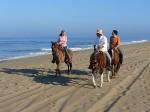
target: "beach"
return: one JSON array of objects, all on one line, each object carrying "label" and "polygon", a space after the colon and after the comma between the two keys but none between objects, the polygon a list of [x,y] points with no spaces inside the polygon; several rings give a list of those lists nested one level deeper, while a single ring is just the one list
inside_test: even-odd
[{"label": "beach", "polygon": [[121,48],[123,51],[124,57],[124,61],[115,79],[111,79],[111,81],[107,83],[106,75],[104,75],[104,83],[102,88],[94,88],[92,83],[92,79],[91,72],[88,68],[90,55],[93,51],[92,49],[81,51],[77,51],[73,52],[73,69],[71,74],[67,76],[67,66],[63,63],[61,66],[61,71],[62,73],[60,77],[55,77],[55,71],[56,65],[51,63],[51,54],[40,56],[18,59],[3,61],[0,62],[0,112],[149,112],[150,110],[150,42],[146,42],[144,43],[133,44],[127,45],[122,45]]}]

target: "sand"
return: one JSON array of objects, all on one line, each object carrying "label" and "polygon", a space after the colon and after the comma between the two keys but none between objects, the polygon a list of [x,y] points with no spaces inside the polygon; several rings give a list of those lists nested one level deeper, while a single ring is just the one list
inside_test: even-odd
[{"label": "sand", "polygon": [[67,67],[64,63],[61,67],[62,73],[60,77],[55,78],[55,69],[56,65],[51,63],[51,55],[41,56],[36,57],[13,60],[0,62],[0,112],[150,112],[150,43],[149,42],[145,43],[137,44],[121,46],[124,54],[124,61],[118,74],[116,78],[111,80],[111,82],[107,82],[105,75],[104,79],[104,83],[102,88],[93,88],[92,81],[91,72],[88,68],[89,62],[89,57],[92,52],[92,50],[74,52],[73,63],[73,69],[71,75],[67,75],[66,71]]}]

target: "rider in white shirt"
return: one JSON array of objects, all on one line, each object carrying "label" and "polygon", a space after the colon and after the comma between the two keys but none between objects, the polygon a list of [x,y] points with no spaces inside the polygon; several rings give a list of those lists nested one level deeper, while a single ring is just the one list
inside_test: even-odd
[{"label": "rider in white shirt", "polygon": [[109,61],[109,66],[110,64],[109,68],[111,68],[111,57],[108,52],[108,48],[106,47],[108,47],[107,43],[108,45],[106,36],[103,35],[102,29],[97,29],[96,33],[97,37],[94,43],[94,51],[99,51],[99,50],[104,52],[106,54],[107,58]]}]

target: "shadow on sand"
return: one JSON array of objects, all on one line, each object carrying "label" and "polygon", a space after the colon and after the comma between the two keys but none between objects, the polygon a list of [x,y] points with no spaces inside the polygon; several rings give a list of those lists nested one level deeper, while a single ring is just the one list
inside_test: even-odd
[{"label": "shadow on sand", "polygon": [[[6,68],[2,68],[1,70],[0,68],[0,72],[3,72],[9,74],[24,75],[24,76],[33,77],[33,81],[38,82],[36,83],[50,84],[57,85],[61,85],[66,86],[70,84],[75,84],[80,85],[81,80],[83,83],[83,81],[87,83],[88,79],[86,78],[81,77],[81,75],[84,76],[82,75],[86,75],[90,74],[86,71],[78,70],[72,70],[71,74],[69,75],[63,75],[56,77],[55,76],[55,71],[50,69],[39,68],[27,69],[18,69]],[[65,70],[61,70],[62,75],[63,74],[65,74],[68,72]],[[46,72],[46,76],[45,74]]]}]

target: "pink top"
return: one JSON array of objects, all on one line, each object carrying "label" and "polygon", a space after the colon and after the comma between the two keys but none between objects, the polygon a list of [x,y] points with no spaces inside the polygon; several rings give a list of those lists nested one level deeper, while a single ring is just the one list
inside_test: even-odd
[{"label": "pink top", "polygon": [[58,44],[62,45],[62,47],[68,46],[67,45],[67,36],[60,36],[57,42],[58,42]]}]

